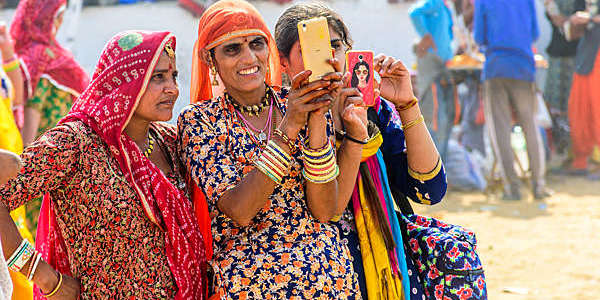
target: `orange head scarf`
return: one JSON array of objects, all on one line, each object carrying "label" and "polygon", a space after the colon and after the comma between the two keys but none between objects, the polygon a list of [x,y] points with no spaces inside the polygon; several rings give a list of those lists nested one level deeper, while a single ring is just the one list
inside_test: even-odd
[{"label": "orange head scarf", "polygon": [[269,86],[277,86],[281,85],[281,74],[279,57],[277,47],[275,41],[262,17],[253,5],[243,0],[223,0],[217,2],[208,8],[202,16],[199,23],[198,38],[195,44],[192,68],[191,93],[191,103],[212,99],[212,87],[209,72],[210,66],[202,59],[202,50],[210,50],[223,43],[234,38],[247,36],[258,35],[263,36],[267,41],[269,48],[269,70],[267,70],[265,81]]}]

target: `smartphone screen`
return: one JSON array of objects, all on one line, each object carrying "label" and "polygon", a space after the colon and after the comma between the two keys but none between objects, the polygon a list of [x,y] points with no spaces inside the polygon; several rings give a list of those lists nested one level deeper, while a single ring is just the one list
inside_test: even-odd
[{"label": "smartphone screen", "polygon": [[374,81],[373,58],[373,51],[348,51],[346,59],[347,70],[351,75],[350,86],[359,89],[363,95],[363,100],[366,106],[373,106],[375,101],[374,96]]},{"label": "smartphone screen", "polygon": [[318,80],[324,75],[331,72],[335,72],[333,68],[327,61],[333,57],[327,20],[325,17],[320,17],[302,21],[298,23],[298,31],[304,66],[305,70],[309,70],[313,72],[309,78],[310,83],[311,82]]}]

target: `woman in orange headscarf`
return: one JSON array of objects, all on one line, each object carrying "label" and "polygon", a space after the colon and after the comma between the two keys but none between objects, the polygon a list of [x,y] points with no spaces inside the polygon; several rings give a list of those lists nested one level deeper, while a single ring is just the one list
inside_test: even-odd
[{"label": "woman in orange headscarf", "polygon": [[[244,299],[249,298],[315,298],[340,299],[355,298],[358,286],[347,247],[340,242],[337,230],[327,222],[332,218],[337,207],[337,176],[339,172],[332,143],[334,133],[328,107],[331,100],[311,101],[339,90],[342,74],[335,72],[324,76],[322,80],[307,83],[310,71],[303,72],[294,78],[291,91],[278,89],[280,66],[276,45],[263,19],[252,5],[244,1],[227,0],[218,2],[206,10],[200,21],[198,39],[195,45],[191,94],[193,104],[183,111],[178,122],[180,152],[188,172],[206,197],[211,219],[214,252],[211,263],[215,276],[215,283],[224,298]],[[213,97],[212,89],[219,80],[225,88],[222,96]],[[194,205],[199,206],[203,201],[197,200]]]}]

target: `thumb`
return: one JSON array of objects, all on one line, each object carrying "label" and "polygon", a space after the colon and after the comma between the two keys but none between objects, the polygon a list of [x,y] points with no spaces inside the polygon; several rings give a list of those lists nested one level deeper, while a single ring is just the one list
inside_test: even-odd
[{"label": "thumb", "polygon": [[344,87],[350,87],[350,81],[351,77],[350,72],[346,72],[343,77],[342,79]]}]

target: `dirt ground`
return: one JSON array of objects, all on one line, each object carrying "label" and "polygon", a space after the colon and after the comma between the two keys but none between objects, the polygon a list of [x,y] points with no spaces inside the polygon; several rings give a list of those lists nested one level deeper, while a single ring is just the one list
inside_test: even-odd
[{"label": "dirt ground", "polygon": [[420,214],[433,216],[448,222],[469,228],[476,232],[478,243],[478,252],[484,265],[489,295],[489,299],[600,299],[600,194],[599,183],[580,178],[549,177],[549,185],[555,192],[553,197],[542,202],[534,200],[524,187],[521,193],[529,198],[518,202],[508,202],[500,199],[499,195],[490,195],[450,191],[444,201],[432,207],[414,205],[415,211]]}]

